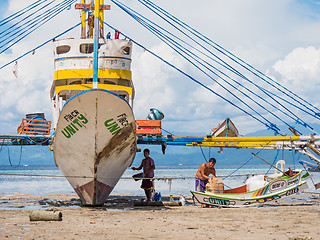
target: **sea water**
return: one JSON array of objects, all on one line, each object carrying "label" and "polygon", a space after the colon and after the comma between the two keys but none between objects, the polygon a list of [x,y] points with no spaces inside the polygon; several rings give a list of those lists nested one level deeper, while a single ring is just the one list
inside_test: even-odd
[{"label": "sea water", "polygon": [[[20,166],[16,168],[9,166],[0,166],[0,195],[14,194],[18,193],[34,195],[45,194],[74,194],[74,191],[59,169],[54,166]],[[157,166],[155,172],[155,190],[163,195],[186,195],[190,194],[190,190],[194,190],[195,181],[194,177],[199,166],[189,165],[187,166],[181,165],[175,166]],[[231,187],[231,188],[243,185],[247,178],[253,175],[266,174],[269,167],[256,165],[252,166],[247,166],[235,172],[237,166],[225,165],[227,166],[220,166],[216,168],[217,176],[223,179],[226,188]],[[143,189],[140,189],[141,181],[135,181],[132,176],[140,171],[134,171],[128,168],[123,175],[111,194],[123,194],[144,195]],[[320,182],[320,172],[312,172],[312,179],[308,179],[309,191],[314,192],[319,192],[319,190],[315,190],[312,180],[317,183]],[[272,168],[269,172],[275,172]],[[228,177],[232,172],[232,176]]]}]

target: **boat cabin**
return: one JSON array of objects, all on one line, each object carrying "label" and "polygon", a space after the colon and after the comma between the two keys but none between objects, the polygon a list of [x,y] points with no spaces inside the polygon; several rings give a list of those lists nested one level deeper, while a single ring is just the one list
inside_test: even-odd
[{"label": "boat cabin", "polygon": [[[63,39],[54,41],[54,53],[55,57],[54,64],[54,80],[51,87],[50,96],[52,100],[53,108],[53,126],[55,127],[61,110],[66,101],[82,91],[87,90],[92,88],[93,76],[93,39]],[[132,80],[131,67],[132,42],[125,39],[99,39],[98,82],[98,88],[114,92],[122,97],[132,106],[134,97],[134,88]]]}]

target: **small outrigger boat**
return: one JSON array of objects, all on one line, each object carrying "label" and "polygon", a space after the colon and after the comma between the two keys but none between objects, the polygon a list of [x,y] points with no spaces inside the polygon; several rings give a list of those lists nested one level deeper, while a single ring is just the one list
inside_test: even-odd
[{"label": "small outrigger boat", "polygon": [[[305,181],[309,174],[302,175],[302,170],[293,170],[293,171],[289,169],[288,171],[280,173],[276,173],[272,175],[268,176],[262,176],[262,182],[258,180],[259,176],[253,176],[253,180],[249,178],[246,182],[246,184],[236,188],[224,190],[220,193],[215,193],[207,191],[204,192],[190,191],[194,197],[199,203],[203,204],[216,206],[223,207],[242,207],[255,205],[278,199],[282,197],[286,197],[298,193],[300,193],[308,189],[307,181]],[[261,187],[256,187],[258,181],[259,182]],[[256,183],[251,186],[250,182]]]}]

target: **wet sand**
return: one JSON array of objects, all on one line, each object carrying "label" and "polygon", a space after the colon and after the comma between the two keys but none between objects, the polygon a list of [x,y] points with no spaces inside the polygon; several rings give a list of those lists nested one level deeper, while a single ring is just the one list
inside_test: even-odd
[{"label": "wet sand", "polygon": [[[201,208],[199,204],[193,205],[191,197],[187,196],[187,206],[157,206],[134,206],[134,201],[140,201],[144,196],[118,195],[111,196],[104,206],[99,208],[80,207],[80,203],[77,195],[51,195],[31,196],[23,194],[7,195],[0,195],[0,239],[265,239],[288,239],[292,240],[313,239],[320,239],[320,194],[306,193],[255,207],[239,208]],[[29,221],[29,213],[35,209],[53,209],[62,212],[62,221]]]}]

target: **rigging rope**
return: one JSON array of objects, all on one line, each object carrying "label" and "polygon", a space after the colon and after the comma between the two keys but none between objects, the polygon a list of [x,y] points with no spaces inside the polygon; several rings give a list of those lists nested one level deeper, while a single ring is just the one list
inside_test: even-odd
[{"label": "rigging rope", "polygon": [[0,21],[0,26],[2,26],[6,24],[16,18],[20,16],[34,8],[46,1],[49,1],[47,0],[39,0],[33,3],[21,10],[20,10],[17,12]]},{"label": "rigging rope", "polygon": [[[30,21],[28,21],[24,23],[22,22],[25,20],[29,18],[33,15],[37,13],[39,11],[46,7],[55,1],[56,0],[53,0],[47,4],[36,11],[35,11],[29,15],[28,15],[17,23],[15,24],[14,24],[0,33],[0,38],[4,38],[1,36],[4,35],[4,37],[7,37],[11,35],[7,35],[14,31],[20,28],[25,25],[25,24],[29,22]],[[13,30],[7,33],[7,31],[8,31],[13,28]],[[0,42],[1,44],[3,41]]]},{"label": "rigging rope", "polygon": [[[265,110],[289,127],[293,127],[288,124],[281,118],[276,115],[271,111],[262,106],[262,105],[253,99],[238,88],[237,88],[213,71],[194,58],[199,58],[198,56],[182,46],[175,41],[164,34],[158,33],[160,31],[151,26],[136,15],[129,11],[127,6],[125,10],[125,6],[117,1],[118,2],[114,4],[116,4],[122,9],[142,25],[157,36],[160,39],[164,42],[189,62],[195,67],[211,79],[246,106],[270,124],[267,128],[273,129],[276,133],[280,134],[280,129],[276,128],[274,123],[273,124],[258,112],[249,105],[242,100],[212,77],[202,69],[198,66],[176,49],[177,48],[193,59],[211,72],[237,91],[238,91],[248,98],[254,103],[258,105]],[[163,30],[168,34],[173,35],[172,34],[151,21],[147,19],[149,23],[150,22]],[[217,70],[217,69],[206,61],[200,58],[200,60]],[[271,105],[281,112],[285,113],[280,109],[273,105]],[[263,98],[258,96],[267,103],[271,104]],[[187,50],[186,51],[182,50],[180,46]],[[169,43],[164,39],[169,39],[170,43]],[[132,11],[136,12],[130,8],[128,8]],[[225,74],[221,70],[220,73]],[[191,53],[194,57],[190,56]],[[242,86],[238,81],[237,83]],[[294,120],[297,119],[290,117]],[[186,43],[179,38],[178,39]],[[175,46],[174,48],[172,44]],[[176,36],[173,37],[177,38]],[[118,5],[119,4],[118,3],[122,5]]]},{"label": "rigging rope", "polygon": [[13,63],[22,58],[28,54],[31,53],[36,50],[40,48],[57,38],[72,30],[77,27],[81,24],[81,23],[82,22],[78,23],[72,27],[61,33],[50,39],[38,46],[25,53],[24,54],[9,62],[0,67],[0,70],[5,67]]},{"label": "rigging rope", "polygon": [[176,134],[173,134],[170,132],[162,128],[160,129],[173,136]]},{"label": "rigging rope", "polygon": [[[272,104],[270,102],[258,95],[235,80],[222,72],[198,56],[175,41],[174,40],[153,27],[141,19],[141,17],[162,30],[166,32],[166,34],[170,35],[177,39],[186,44],[190,47],[198,51],[213,60],[211,57],[205,54],[201,51],[193,47],[178,37],[151,21],[127,6],[126,6],[118,1],[115,4],[117,5],[124,11],[132,17],[138,22],[145,27],[178,53],[197,68],[223,88],[257,114],[272,125],[273,124],[256,111],[250,106],[244,102],[227,89],[217,81],[210,76],[184,56],[176,49],[171,45],[174,44],[174,46],[182,51],[197,62],[199,63],[215,75],[221,79],[227,84],[232,87],[237,91],[238,91],[251,100],[251,101],[259,106],[275,117],[289,127],[294,127],[288,124],[281,118],[275,115],[273,111],[269,110],[253,99],[242,91],[231,84],[226,80],[204,65],[194,58],[195,57],[199,59],[224,75],[239,85],[252,93],[258,97],[266,103],[272,106],[276,109],[292,119],[292,120],[296,121],[296,118],[300,119],[303,123],[302,125],[311,129],[314,129],[304,122],[296,115],[294,119],[292,116],[286,114],[284,111]],[[180,46],[185,49],[188,53],[181,49]],[[170,43],[162,38],[169,39]],[[194,57],[190,56],[191,53]],[[129,13],[128,9],[131,11]],[[136,16],[139,15],[140,17]]]},{"label": "rigging rope", "polygon": [[12,163],[10,156],[10,154],[9,145],[7,149],[8,149],[8,158],[10,165],[12,168],[16,168],[20,166],[22,157],[22,146],[23,146],[21,141],[20,154],[19,161],[17,165],[14,166]]},{"label": "rigging rope", "polygon": [[[270,128],[274,128],[274,126],[270,126],[259,119],[253,115],[235,104],[230,100],[227,99],[202,83],[197,80],[190,75],[186,73],[172,64],[153,52],[145,47],[126,35],[122,33],[119,34],[121,34],[125,37],[129,39],[138,46],[140,47],[154,56],[165,63],[179,72],[189,78],[193,81],[198,84],[202,87],[206,89],[215,95],[219,97],[230,104],[237,108],[241,111],[245,113],[264,125]],[[108,23],[104,22],[104,24],[115,30],[117,29],[115,28],[114,28],[110,25]]]},{"label": "rigging rope", "polygon": [[206,158],[202,148],[201,145],[199,145],[200,147],[201,152],[206,162],[208,162],[207,158]]},{"label": "rigging rope", "polygon": [[[66,0],[68,1],[64,1],[56,6],[55,7],[56,9],[53,8],[45,13],[40,21],[36,23],[34,22],[30,25],[26,27],[27,29],[28,30],[23,33],[25,34],[20,35],[21,37],[19,38],[4,49],[1,52],[0,50],[0,54],[4,53],[6,51],[14,45],[21,41],[24,38],[33,32],[44,24],[49,21],[63,11],[68,8],[71,4],[75,2],[77,0]],[[1,48],[5,47],[6,44],[11,42],[9,40],[8,42],[0,47]]]},{"label": "rigging rope", "polygon": [[[254,156],[253,154],[251,157],[252,158],[250,158],[243,164],[235,170],[232,172],[227,176],[221,179],[223,180],[231,176],[232,175],[244,166],[249,163]],[[263,149],[264,151],[265,147],[271,142],[268,142],[263,148],[259,150],[256,154],[257,156]]]},{"label": "rigging rope", "polygon": [[[248,81],[259,89],[270,98],[274,101],[281,106],[292,115],[296,118],[293,118],[292,116],[285,114],[295,121],[298,119],[298,123],[302,125],[303,127],[308,128],[312,130],[314,130],[312,127],[302,120],[292,111],[285,106],[270,95],[268,91],[265,91],[265,89],[259,86],[241,74],[236,70],[233,72],[244,79]],[[216,55],[211,52],[205,47],[186,34],[180,29],[156,12],[151,9],[150,9],[151,8],[144,3],[147,1],[143,0],[143,2],[140,0],[138,1],[144,4],[144,5],[159,16],[186,36],[194,42],[196,43],[212,54],[216,57],[218,57]],[[222,64],[220,65],[232,71],[233,68],[229,65],[231,67],[229,68]],[[224,52],[218,49],[213,46],[216,50],[223,53]],[[174,16],[169,19],[173,20]],[[292,106],[297,107],[299,106],[297,106],[292,104]],[[286,124],[287,126],[291,127],[293,127],[287,124]],[[207,43],[206,40],[201,39]],[[184,25],[183,28],[187,29]],[[284,113],[281,109],[280,112]],[[199,38],[198,34],[196,36]],[[219,58],[222,62],[223,60]],[[177,21],[181,22],[180,20]],[[192,29],[195,31],[197,30]],[[223,49],[226,51],[228,50]],[[226,55],[225,52],[224,55]],[[273,107],[275,107],[274,104]]]},{"label": "rigging rope", "polygon": [[[295,127],[283,120],[283,118],[276,115],[274,109],[273,111],[268,109],[253,99],[242,91],[231,84],[225,79],[214,72],[206,66],[190,55],[190,54],[198,58],[198,56],[193,53],[189,50],[186,51],[190,53],[189,55],[188,53],[179,47],[186,48],[172,39],[167,35],[170,35],[192,48],[199,51],[187,43],[148,19],[142,16],[143,19],[145,19],[150,23],[158,28],[153,27],[148,24],[139,17],[138,18],[137,13],[140,17],[142,15],[116,0],[112,0],[113,4],[114,3],[136,20],[138,22],[145,27],[178,53],[179,54],[205,74],[211,79],[213,78],[206,73],[198,66],[180,52],[179,51],[183,52],[197,62],[221,79],[236,90],[243,94],[246,97],[273,116],[283,123],[289,127],[293,128],[301,134]],[[219,64],[222,66],[230,70],[232,68],[234,73],[238,73],[238,75],[248,81],[255,86],[284,109],[291,114],[290,115],[286,113],[281,109],[262,97],[252,91],[245,86],[229,76],[219,70],[212,65],[200,58],[204,63],[212,67],[220,73],[232,80],[235,83],[244,88],[252,94],[258,97],[263,101],[285,115],[304,127],[314,131],[313,127],[312,127],[303,120],[292,111],[276,99],[269,91],[261,87],[254,83],[231,66],[228,68],[226,61],[225,64]],[[214,78],[213,80],[217,83],[258,115],[270,123],[268,124],[264,124],[268,129],[272,129],[277,134],[281,134],[278,127],[274,124],[258,113],[250,106],[233,94],[218,82]],[[202,47],[205,48],[205,47],[195,41],[189,36],[175,26],[174,27],[176,28],[190,39],[192,40]],[[219,63],[201,51],[200,52],[214,61]],[[301,109],[301,108],[291,103],[290,104],[294,107]],[[165,34],[160,31],[159,32],[159,28],[167,33]],[[209,51],[213,55],[223,61],[213,53]],[[139,0],[141,3],[146,1]],[[317,115],[311,114],[315,117]],[[136,14],[131,13],[135,12]]]},{"label": "rigging rope", "polygon": [[[317,114],[312,114],[309,112],[297,106],[281,97],[273,93],[272,92],[265,89],[267,91],[271,94],[285,102],[293,106],[309,115],[317,119],[318,120],[320,120],[320,113],[319,115]],[[299,122],[299,124],[303,124],[301,123]],[[312,130],[314,130],[313,128]]]},{"label": "rigging rope", "polygon": [[[187,37],[202,47],[213,55],[222,62],[230,68],[226,68],[236,74],[245,80],[249,82],[259,89],[265,94],[272,99],[278,104],[282,106],[284,108],[289,112],[294,115],[296,115],[295,114],[279,102],[275,99],[273,98],[262,88],[249,79],[243,75],[237,70],[223,60],[221,58],[214,54],[206,48],[192,38],[177,27],[168,21],[151,9],[146,5],[142,2],[144,1],[139,0],[139,2],[141,2],[143,4],[148,8],[159,16],[166,21],[175,28],[182,33]],[[223,64],[222,66],[224,66]],[[287,123],[286,125],[288,125]]]},{"label": "rigging rope", "polygon": [[40,142],[36,141],[34,141],[31,137],[27,136],[28,139],[32,142],[37,145],[41,145],[47,142],[55,135],[55,130],[51,135],[44,140]]},{"label": "rigging rope", "polygon": [[[318,111],[319,111],[320,111],[320,109],[319,109],[300,97],[299,96],[280,84],[252,66],[233,54],[229,51],[224,48],[196,30],[172,15],[165,10],[149,0],[142,0],[145,4],[147,4],[163,14],[167,17],[169,18],[191,33],[191,34],[200,39],[230,59],[255,75],[267,83],[286,95],[303,106],[310,110],[312,110],[306,106],[302,103],[285,92],[276,87],[264,78],[270,79],[269,80],[271,81],[299,99],[304,102]],[[247,66],[245,66],[237,61],[238,60],[246,65]],[[256,73],[249,69],[252,69],[257,72],[258,73]],[[318,114],[320,115],[319,113],[313,112],[317,115]],[[139,0],[140,3],[142,1],[140,0]],[[259,76],[262,75],[263,77]],[[170,24],[168,21],[167,22]]]},{"label": "rigging rope", "polygon": [[280,151],[278,148],[275,158],[274,156],[274,161],[273,159],[272,166],[271,164],[268,170],[265,174],[265,175],[269,175],[268,174],[271,169],[275,164],[275,162],[277,159],[278,155]]}]

